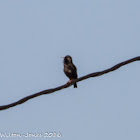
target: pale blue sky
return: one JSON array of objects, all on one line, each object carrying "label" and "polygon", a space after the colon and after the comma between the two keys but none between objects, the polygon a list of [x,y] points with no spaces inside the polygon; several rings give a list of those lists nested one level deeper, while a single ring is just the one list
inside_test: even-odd
[{"label": "pale blue sky", "polygon": [[[1,66],[0,73],[0,105],[8,104],[16,101],[24,97],[46,89],[56,87],[66,83],[68,79],[63,72],[63,61],[61,57],[67,55],[72,55],[74,64],[78,67],[78,77],[83,76],[89,73],[104,70],[120,62],[140,55],[140,0],[93,0],[72,0],[68,1],[64,0],[0,0],[0,62]],[[140,62],[134,62],[115,71],[99,77],[88,79],[78,83],[78,88],[74,90],[73,86],[49,95],[44,95],[33,99],[23,104],[0,112],[0,133],[9,132],[24,134],[28,132],[32,133],[61,132],[62,138],[47,138],[50,140],[83,140],[87,139],[100,140],[140,140],[140,94],[139,90],[140,76]],[[32,139],[36,139],[22,137],[21,140]],[[8,138],[17,140],[20,138]],[[46,139],[42,137],[37,139]]]}]

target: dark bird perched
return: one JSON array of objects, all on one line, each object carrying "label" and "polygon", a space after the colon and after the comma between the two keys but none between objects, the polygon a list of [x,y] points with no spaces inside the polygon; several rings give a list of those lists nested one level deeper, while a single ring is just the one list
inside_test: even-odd
[{"label": "dark bird perched", "polygon": [[[64,58],[64,72],[69,79],[70,79],[69,82],[70,82],[75,79],[77,79],[77,69],[73,63],[72,61],[72,57],[68,55],[66,56],[61,58]],[[77,84],[75,82],[74,87],[75,88],[77,88]]]}]

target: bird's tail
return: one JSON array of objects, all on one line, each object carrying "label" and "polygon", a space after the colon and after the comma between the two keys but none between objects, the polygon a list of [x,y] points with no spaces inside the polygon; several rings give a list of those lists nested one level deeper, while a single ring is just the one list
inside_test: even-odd
[{"label": "bird's tail", "polygon": [[74,87],[75,88],[77,88],[77,84],[75,82]]}]

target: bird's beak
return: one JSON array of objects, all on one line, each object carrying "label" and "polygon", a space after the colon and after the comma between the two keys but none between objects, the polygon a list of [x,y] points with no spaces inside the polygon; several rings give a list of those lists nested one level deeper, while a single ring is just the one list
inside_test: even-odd
[{"label": "bird's beak", "polygon": [[60,57],[63,58],[64,60],[64,57]]}]

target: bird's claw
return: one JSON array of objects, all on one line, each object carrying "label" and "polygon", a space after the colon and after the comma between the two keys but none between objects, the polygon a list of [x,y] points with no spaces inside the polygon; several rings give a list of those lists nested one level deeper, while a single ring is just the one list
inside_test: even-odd
[{"label": "bird's claw", "polygon": [[71,83],[72,81],[73,80],[69,80],[66,84],[67,85]]}]

